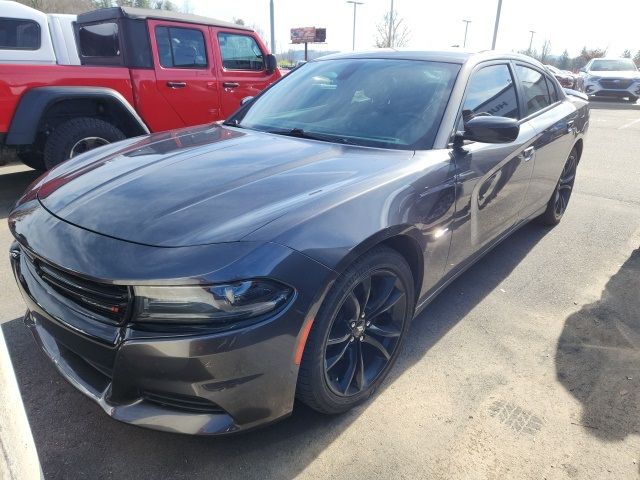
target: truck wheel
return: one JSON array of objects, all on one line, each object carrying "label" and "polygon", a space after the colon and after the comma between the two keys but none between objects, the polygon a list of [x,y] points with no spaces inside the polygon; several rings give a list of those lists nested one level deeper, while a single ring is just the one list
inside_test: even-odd
[{"label": "truck wheel", "polygon": [[62,162],[94,148],[125,139],[125,135],[113,125],[97,118],[83,117],[70,120],[59,125],[51,134],[46,142],[44,152],[44,163],[47,169],[52,168]]},{"label": "truck wheel", "polygon": [[43,171],[46,169],[42,152],[38,152],[31,150],[25,150],[17,152],[17,157],[26,165],[34,169],[34,170]]}]

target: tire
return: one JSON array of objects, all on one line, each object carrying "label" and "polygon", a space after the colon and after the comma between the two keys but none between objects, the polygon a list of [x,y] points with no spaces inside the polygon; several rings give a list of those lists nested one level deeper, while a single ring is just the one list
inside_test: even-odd
[{"label": "tire", "polygon": [[628,102],[631,103],[636,103],[638,99],[638,97],[630,95],[627,99]]},{"label": "tire", "polygon": [[578,155],[575,146],[571,151],[566,161],[557,183],[556,187],[548,203],[545,212],[539,217],[539,221],[543,224],[550,226],[555,226],[560,222],[565,212],[572,193],[578,164]]},{"label": "tire", "polygon": [[[410,268],[404,258],[396,251],[387,247],[376,247],[353,263],[336,281],[325,298],[309,334],[303,355],[298,376],[297,398],[313,409],[326,414],[342,413],[367,400],[384,380],[399,354],[408,327],[414,313],[414,284]],[[365,304],[364,312],[369,316],[360,315],[354,305]],[[368,277],[370,296],[365,294]],[[341,379],[339,374],[342,370],[346,371]],[[350,381],[348,375],[354,365]],[[342,351],[342,360],[333,360],[340,356]]]},{"label": "tire", "polygon": [[46,170],[43,153],[30,150],[26,150],[17,152],[17,156],[21,162],[37,171],[42,171]]},{"label": "tire", "polygon": [[62,123],[50,134],[45,144],[44,153],[44,166],[49,169],[70,158],[95,147],[125,139],[125,135],[113,125],[100,119],[88,117],[80,117]]}]

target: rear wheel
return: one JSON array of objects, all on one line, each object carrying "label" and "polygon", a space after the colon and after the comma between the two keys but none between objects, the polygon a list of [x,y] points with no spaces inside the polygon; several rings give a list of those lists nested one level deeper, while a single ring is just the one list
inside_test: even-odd
[{"label": "rear wheel", "polygon": [[398,355],[414,309],[414,292],[411,271],[403,257],[395,250],[385,247],[378,247],[361,258],[345,271],[330,290],[316,318],[308,338],[300,368],[297,391],[298,398],[315,410],[329,414],[341,413],[369,398],[387,375]]},{"label": "rear wheel", "polygon": [[90,150],[113,142],[125,139],[125,135],[113,125],[100,119],[87,117],[80,117],[62,123],[51,133],[45,144],[44,153],[44,165],[49,169],[64,161]]},{"label": "rear wheel", "polygon": [[544,224],[553,226],[558,224],[562,218],[568,205],[572,192],[577,170],[578,156],[576,149],[574,147],[566,161],[563,169],[553,194],[550,199],[547,205],[546,211],[539,217],[540,221]]}]

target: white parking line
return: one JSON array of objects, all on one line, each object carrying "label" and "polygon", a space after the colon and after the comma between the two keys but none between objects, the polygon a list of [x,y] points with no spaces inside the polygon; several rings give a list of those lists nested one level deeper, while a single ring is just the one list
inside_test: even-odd
[{"label": "white parking line", "polygon": [[640,118],[639,118],[635,120],[634,120],[623,125],[618,128],[619,129],[625,129],[635,124],[640,122]]}]

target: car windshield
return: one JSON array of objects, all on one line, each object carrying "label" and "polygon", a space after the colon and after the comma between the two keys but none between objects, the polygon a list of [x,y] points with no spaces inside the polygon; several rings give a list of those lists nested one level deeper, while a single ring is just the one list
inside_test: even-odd
[{"label": "car windshield", "polygon": [[387,59],[341,59],[309,62],[289,74],[244,109],[240,110],[227,124],[268,132],[357,145],[401,149],[426,149],[431,148],[460,65],[438,62]]},{"label": "car windshield", "polygon": [[590,68],[591,71],[638,71],[634,63],[631,59],[616,59],[606,60],[594,60]]}]

